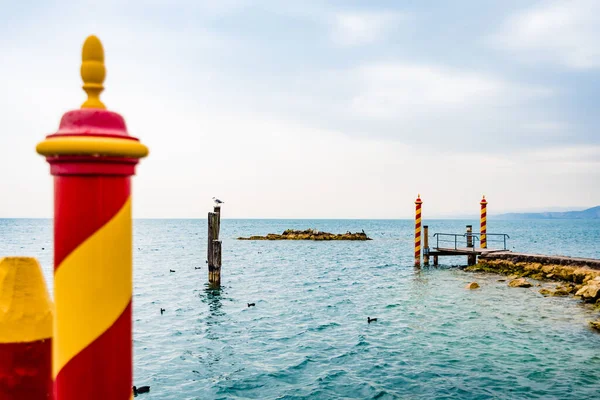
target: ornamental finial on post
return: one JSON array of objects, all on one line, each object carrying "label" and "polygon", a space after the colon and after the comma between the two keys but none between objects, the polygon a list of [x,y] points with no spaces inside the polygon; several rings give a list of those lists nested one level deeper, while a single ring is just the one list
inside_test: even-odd
[{"label": "ornamental finial on post", "polygon": [[[104,53],[101,41],[93,35],[87,38],[83,46],[82,53],[81,76],[83,80],[83,88],[88,96],[87,101],[83,103],[80,109],[68,111],[62,116],[58,131],[47,136],[45,140],[38,144],[36,149],[39,154],[47,157],[53,174],[63,174],[67,164],[62,156],[90,156],[91,158],[78,167],[87,166],[87,174],[92,172],[90,168],[99,173],[113,167],[113,173],[117,173],[115,168],[124,173],[132,175],[138,159],[146,157],[149,149],[136,138],[129,135],[123,117],[117,113],[107,110],[99,97],[104,88],[103,84],[106,74],[104,63]],[[122,163],[108,163],[97,170],[92,168],[103,164],[106,160],[98,157],[120,158]]]},{"label": "ornamental finial on post", "polygon": [[104,88],[103,83],[106,76],[106,69],[104,63],[104,50],[101,42],[97,36],[91,35],[85,41],[82,50],[82,62],[80,71],[83,82],[83,89],[86,93],[88,97],[86,101],[82,104],[81,108],[88,108],[107,109],[100,99],[100,95]]}]

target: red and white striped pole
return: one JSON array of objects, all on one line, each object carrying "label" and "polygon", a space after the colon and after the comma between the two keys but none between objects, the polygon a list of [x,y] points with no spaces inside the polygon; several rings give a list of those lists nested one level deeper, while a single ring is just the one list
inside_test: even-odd
[{"label": "red and white striped pole", "polygon": [[52,399],[52,306],[40,266],[36,259],[27,257],[8,257],[0,259],[0,400]]},{"label": "red and white striped pole", "polygon": [[147,155],[148,149],[135,138],[128,135],[124,119],[119,114],[106,110],[99,97],[105,77],[103,46],[97,37],[89,36],[83,45],[81,74],[88,97],[81,109],[70,111],[63,115],[58,132],[49,136],[37,146],[38,153],[45,156],[54,179],[54,269],[55,329],[53,352],[53,371],[57,400],[129,400],[132,396],[132,248],[131,177],[139,160]]},{"label": "red and white striped pole", "polygon": [[487,217],[486,219],[487,213],[487,199],[486,201],[485,196],[484,194],[480,203],[481,207],[480,228],[480,242],[481,248],[487,248],[487,239],[486,235],[487,231]]},{"label": "red and white striped pole", "polygon": [[415,201],[416,208],[415,225],[415,245],[414,262],[415,266],[420,266],[421,246],[421,206],[422,202],[420,198],[420,193]]}]

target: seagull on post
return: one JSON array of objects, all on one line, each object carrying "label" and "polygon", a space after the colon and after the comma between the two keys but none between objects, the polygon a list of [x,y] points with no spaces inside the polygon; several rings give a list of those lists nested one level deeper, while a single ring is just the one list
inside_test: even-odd
[{"label": "seagull on post", "polygon": [[224,203],[224,201],[222,201],[219,199],[215,197],[212,198],[214,202],[216,207],[220,207],[222,203],[223,205]]}]

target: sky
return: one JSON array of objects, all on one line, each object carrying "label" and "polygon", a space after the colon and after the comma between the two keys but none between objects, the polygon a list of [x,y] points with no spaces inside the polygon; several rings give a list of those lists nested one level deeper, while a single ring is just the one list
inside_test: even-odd
[{"label": "sky", "polygon": [[46,161],[34,151],[37,143],[56,130],[63,112],[78,108],[85,99],[79,74],[82,42],[93,33],[103,41],[107,73],[102,99],[109,109],[124,115],[130,133],[148,146],[151,154],[139,164],[133,183],[133,210],[136,218],[205,218],[214,195],[224,200],[223,218],[413,218],[416,194],[423,196],[423,218],[476,216],[483,193],[489,201],[488,213],[586,208],[600,204],[600,0],[556,1],[416,1],[137,0],[115,1],[0,0],[0,150],[0,217],[52,217],[53,184]]}]

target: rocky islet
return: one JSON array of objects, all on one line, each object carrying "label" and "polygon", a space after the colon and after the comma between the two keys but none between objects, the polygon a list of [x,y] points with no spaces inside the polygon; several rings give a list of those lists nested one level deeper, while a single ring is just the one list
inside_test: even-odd
[{"label": "rocky islet", "polygon": [[238,237],[238,240],[303,240],[326,241],[340,240],[357,241],[362,241],[371,240],[364,231],[353,233],[348,231],[342,234],[336,234],[319,231],[315,229],[297,230],[289,229],[280,234],[271,233],[263,236]]}]

